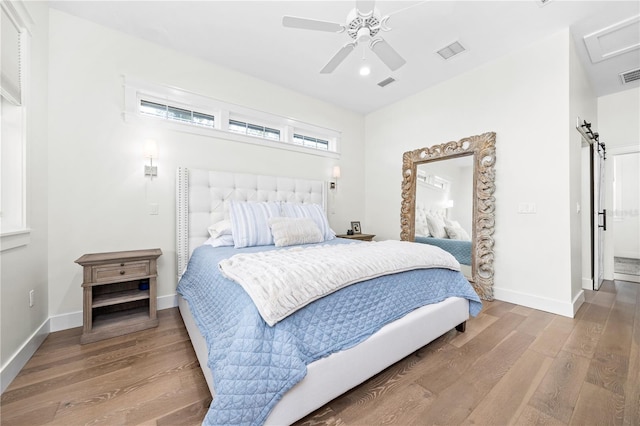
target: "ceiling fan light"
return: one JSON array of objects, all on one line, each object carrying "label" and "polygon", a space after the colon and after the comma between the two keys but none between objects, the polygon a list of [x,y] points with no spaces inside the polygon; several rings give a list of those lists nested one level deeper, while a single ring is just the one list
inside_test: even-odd
[{"label": "ceiling fan light", "polygon": [[371,71],[371,69],[369,65],[368,64],[363,64],[360,68],[359,70],[359,74],[362,76],[366,76],[370,75]]}]

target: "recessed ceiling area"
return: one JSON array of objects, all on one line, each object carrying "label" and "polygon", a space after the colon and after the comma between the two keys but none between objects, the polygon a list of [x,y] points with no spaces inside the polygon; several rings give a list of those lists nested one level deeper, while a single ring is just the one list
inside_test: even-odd
[{"label": "recessed ceiling area", "polygon": [[[357,1],[84,1],[75,1],[50,1],[53,8],[252,76],[363,114],[371,112],[568,28],[571,32],[578,55],[598,97],[633,87],[640,87],[640,81],[623,84],[620,74],[640,67],[640,0],[610,1],[552,0],[543,4],[538,0],[484,1],[376,1],[375,6],[382,16],[390,15],[386,24],[391,29],[381,36],[407,62],[392,72],[374,52],[359,45],[329,74],[321,74],[320,69],[351,39],[347,34],[283,27],[283,15],[344,24]],[[444,61],[437,51],[458,39],[466,52]],[[365,77],[358,74],[364,57],[371,70]],[[390,78],[395,81],[383,88],[379,83]]]}]

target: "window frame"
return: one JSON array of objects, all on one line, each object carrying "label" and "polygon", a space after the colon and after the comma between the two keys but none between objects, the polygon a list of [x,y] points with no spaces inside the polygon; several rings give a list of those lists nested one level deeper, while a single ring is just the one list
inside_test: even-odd
[{"label": "window frame", "polygon": [[[172,130],[245,143],[293,151],[336,159],[340,158],[340,132],[294,119],[225,102],[178,88],[151,83],[134,77],[123,76],[123,83],[125,94],[124,121],[155,120],[164,127]],[[139,113],[139,104],[143,100],[214,116],[214,128],[176,121]],[[229,120],[234,120],[280,131],[280,140],[266,138],[229,131]],[[328,151],[296,145],[293,140],[294,133],[329,141]]]},{"label": "window frame", "polygon": [[[30,218],[28,206],[28,194],[27,177],[28,159],[27,155],[28,147],[27,107],[29,103],[30,87],[31,46],[32,28],[35,23],[22,1],[18,0],[13,2],[1,2],[2,13],[6,14],[19,30],[19,45],[20,85],[21,99],[14,99],[10,96],[1,96],[16,109],[14,116],[19,128],[16,146],[10,147],[13,153],[20,156],[19,169],[14,175],[19,175],[19,188],[15,188],[20,201],[10,207],[20,210],[17,213],[13,212],[12,216],[19,217],[15,225],[9,228],[0,225],[0,252],[27,245],[31,242]],[[0,222],[2,219],[4,206],[0,205]],[[3,161],[0,157],[0,169]]]}]

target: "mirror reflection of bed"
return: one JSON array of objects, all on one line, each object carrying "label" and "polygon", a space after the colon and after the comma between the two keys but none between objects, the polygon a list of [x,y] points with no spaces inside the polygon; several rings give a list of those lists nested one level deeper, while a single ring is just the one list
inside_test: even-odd
[{"label": "mirror reflection of bed", "polygon": [[415,241],[421,243],[435,245],[451,253],[460,263],[462,271],[468,279],[472,279],[472,246],[471,242],[473,217],[473,155],[465,156],[434,161],[418,165],[416,177],[415,230]]}]

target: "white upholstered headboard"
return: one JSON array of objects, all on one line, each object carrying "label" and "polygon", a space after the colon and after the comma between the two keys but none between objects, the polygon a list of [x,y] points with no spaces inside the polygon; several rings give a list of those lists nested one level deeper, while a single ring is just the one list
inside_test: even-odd
[{"label": "white upholstered headboard", "polygon": [[209,238],[208,229],[210,225],[228,217],[228,200],[253,201],[276,201],[320,204],[327,211],[327,187],[323,181],[308,180],[302,179],[194,169],[179,167],[177,171],[176,187],[177,249],[177,272],[179,278],[186,268],[189,258],[194,249],[205,242]]},{"label": "white upholstered headboard", "polygon": [[427,222],[426,215],[429,214],[439,217],[444,218],[446,217],[446,209],[442,208],[443,207],[428,206],[422,203],[416,203],[415,222],[415,229],[417,230],[423,227],[427,227]]}]

